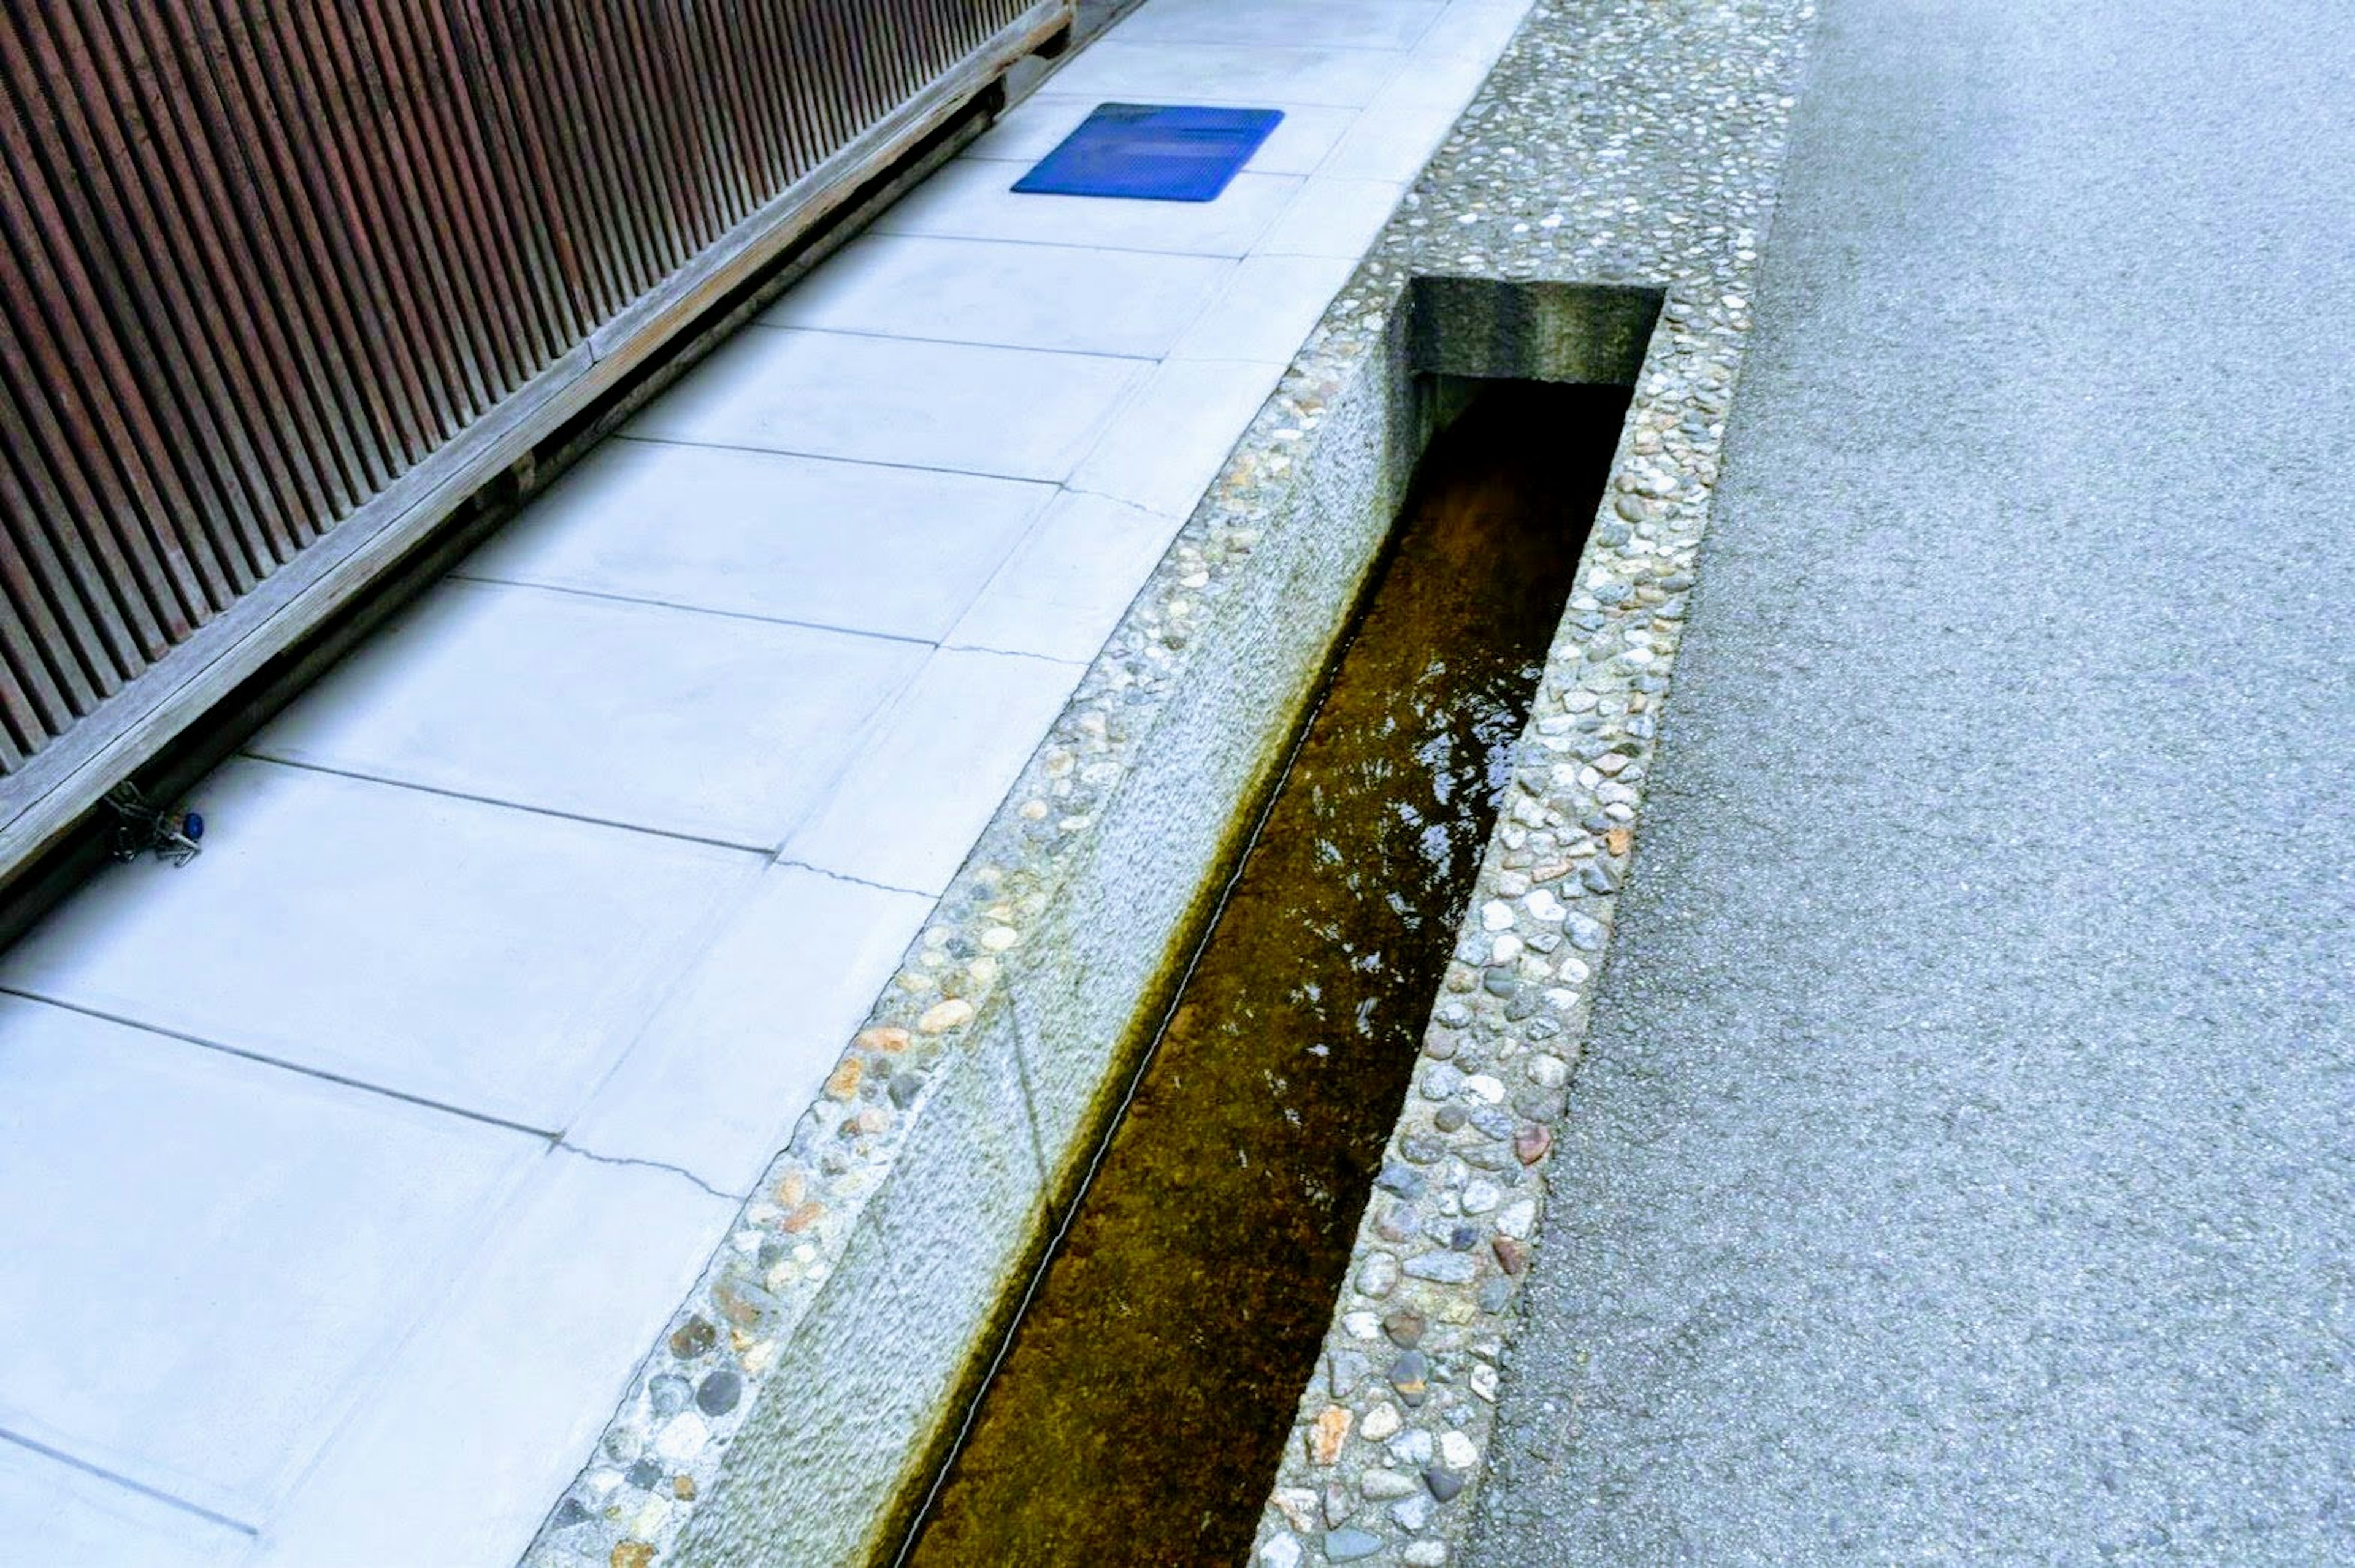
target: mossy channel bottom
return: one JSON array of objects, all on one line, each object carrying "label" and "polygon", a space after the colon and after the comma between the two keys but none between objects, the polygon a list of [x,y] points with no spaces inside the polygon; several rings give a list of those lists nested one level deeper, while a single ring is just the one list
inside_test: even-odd
[{"label": "mossy channel bottom", "polygon": [[1362,1209],[1402,1098],[1607,467],[1627,398],[1624,389],[1498,382],[1485,390],[1425,454],[1382,570],[1138,1082],[904,1557],[919,1566],[1233,1563],[1244,1558],[1348,1260]]}]

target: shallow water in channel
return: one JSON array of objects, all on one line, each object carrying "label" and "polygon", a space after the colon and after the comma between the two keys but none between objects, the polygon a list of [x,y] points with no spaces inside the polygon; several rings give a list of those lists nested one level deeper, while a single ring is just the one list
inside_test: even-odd
[{"label": "shallow water in channel", "polygon": [[923,1566],[1234,1563],[1245,1555],[1339,1286],[1365,1201],[1412,1067],[1625,413],[1625,389],[1501,383],[1488,389],[1424,456],[1390,558],[1095,1172],[906,1557]]}]

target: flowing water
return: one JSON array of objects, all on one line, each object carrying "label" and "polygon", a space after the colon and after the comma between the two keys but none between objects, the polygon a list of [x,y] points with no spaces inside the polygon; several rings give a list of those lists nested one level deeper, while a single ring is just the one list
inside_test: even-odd
[{"label": "flowing water", "polygon": [[922,1568],[1234,1563],[1244,1557],[1346,1268],[1361,1211],[1405,1089],[1625,412],[1625,389],[1502,382],[1487,389],[1426,453],[1383,569],[1119,1121],[903,1559]]}]

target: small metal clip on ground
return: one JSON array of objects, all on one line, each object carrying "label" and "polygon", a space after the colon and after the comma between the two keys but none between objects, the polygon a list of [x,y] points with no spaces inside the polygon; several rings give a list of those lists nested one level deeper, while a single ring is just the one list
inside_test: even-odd
[{"label": "small metal clip on ground", "polygon": [[180,867],[200,854],[205,825],[200,814],[187,809],[165,810],[150,805],[136,785],[125,780],[106,795],[106,804],[116,813],[117,822],[112,853],[116,860],[129,862],[152,850],[158,858]]}]

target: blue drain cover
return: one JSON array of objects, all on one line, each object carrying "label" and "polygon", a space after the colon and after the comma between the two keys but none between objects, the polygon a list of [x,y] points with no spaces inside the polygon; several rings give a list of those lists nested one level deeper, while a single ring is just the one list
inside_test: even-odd
[{"label": "blue drain cover", "polygon": [[1015,192],[1200,202],[1213,201],[1283,118],[1281,111],[1103,103],[1012,187]]}]

